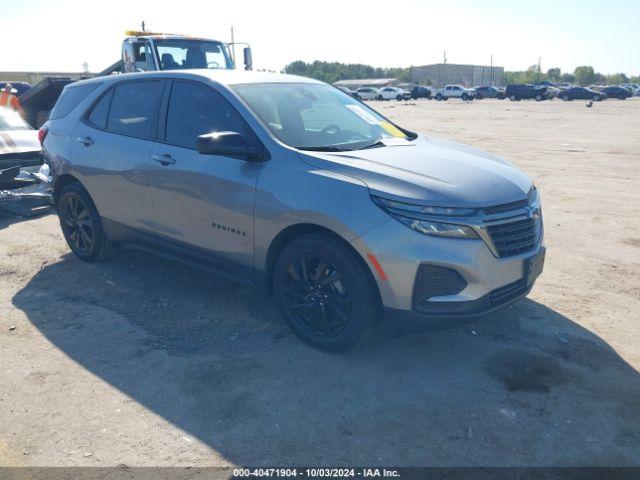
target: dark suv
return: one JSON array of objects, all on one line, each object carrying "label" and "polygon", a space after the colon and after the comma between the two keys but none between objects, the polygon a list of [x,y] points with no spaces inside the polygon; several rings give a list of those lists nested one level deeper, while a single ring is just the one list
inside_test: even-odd
[{"label": "dark suv", "polygon": [[524,99],[534,99],[538,101],[546,100],[551,98],[546,86],[541,85],[523,84],[514,84],[506,86],[506,97],[513,101],[518,101]]}]

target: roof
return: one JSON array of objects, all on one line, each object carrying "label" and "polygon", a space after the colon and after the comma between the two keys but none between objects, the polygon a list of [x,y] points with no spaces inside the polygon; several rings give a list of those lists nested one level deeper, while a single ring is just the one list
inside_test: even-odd
[{"label": "roof", "polygon": [[77,83],[101,83],[105,81],[116,81],[128,79],[153,78],[176,78],[209,79],[217,83],[224,85],[263,83],[303,83],[316,84],[323,83],[316,80],[299,76],[273,73],[238,70],[210,69],[190,69],[188,70],[172,70],[134,73],[130,73],[100,77],[96,77]]},{"label": "roof", "polygon": [[394,78],[384,78],[374,79],[368,78],[370,79],[354,79],[342,80],[334,82],[334,86],[347,86],[345,87],[354,86],[385,86],[397,80]]}]

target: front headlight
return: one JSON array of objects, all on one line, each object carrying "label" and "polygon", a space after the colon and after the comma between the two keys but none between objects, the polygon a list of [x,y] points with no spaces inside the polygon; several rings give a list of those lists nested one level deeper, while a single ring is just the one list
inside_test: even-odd
[{"label": "front headlight", "polygon": [[410,228],[423,234],[441,237],[454,238],[479,238],[474,229],[468,226],[435,219],[429,217],[436,216],[443,216],[450,220],[450,217],[468,217],[473,215],[477,209],[461,208],[459,209],[453,208],[422,206],[413,205],[393,201],[379,197],[372,196],[372,200],[383,210],[394,218]]}]

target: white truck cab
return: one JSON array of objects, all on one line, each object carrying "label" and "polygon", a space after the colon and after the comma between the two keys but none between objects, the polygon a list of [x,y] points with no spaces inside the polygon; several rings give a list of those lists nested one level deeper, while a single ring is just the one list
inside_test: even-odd
[{"label": "white truck cab", "polygon": [[467,88],[461,85],[451,84],[453,85],[447,85],[443,88],[438,89],[434,92],[432,92],[432,96],[435,96],[436,100],[446,100],[450,98],[460,98],[463,100],[473,100],[476,96],[476,91],[471,88]]},{"label": "white truck cab", "polygon": [[[122,43],[122,72],[133,72],[206,68],[211,69],[235,69],[235,63],[230,51],[230,44],[215,40],[179,35],[132,31],[126,31],[127,36]],[[246,70],[252,70],[252,59],[251,48],[243,43],[244,65]]]}]

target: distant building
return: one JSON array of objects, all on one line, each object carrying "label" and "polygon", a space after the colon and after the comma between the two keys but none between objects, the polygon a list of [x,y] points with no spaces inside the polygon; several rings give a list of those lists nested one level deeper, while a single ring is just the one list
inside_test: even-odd
[{"label": "distant building", "polygon": [[447,84],[459,84],[467,87],[471,87],[485,85],[493,85],[499,87],[504,86],[504,67],[494,66],[468,65],[441,63],[431,65],[412,67],[410,69],[410,82],[418,84],[429,84],[437,87],[441,87]]},{"label": "distant building", "polygon": [[398,81],[394,78],[382,78],[380,79],[353,79],[336,81],[333,85],[337,86],[346,87],[350,89],[354,90],[361,87],[370,87],[381,88],[390,85],[392,85]]}]

